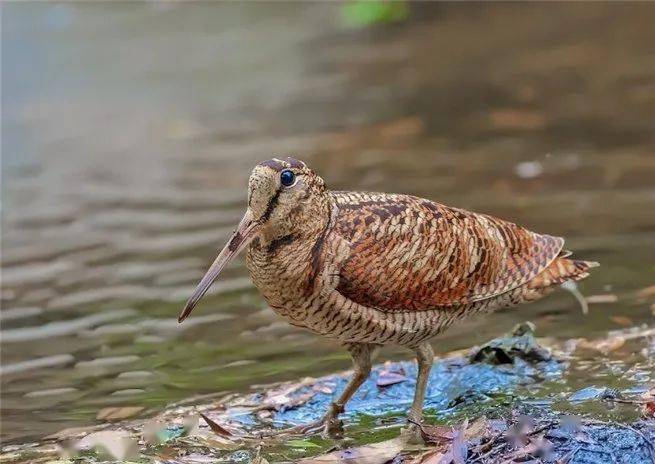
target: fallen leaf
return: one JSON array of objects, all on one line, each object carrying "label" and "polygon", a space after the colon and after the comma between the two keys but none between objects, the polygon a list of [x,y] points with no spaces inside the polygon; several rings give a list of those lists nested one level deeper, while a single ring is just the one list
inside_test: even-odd
[{"label": "fallen leaf", "polygon": [[298,461],[299,464],[319,464],[323,463],[332,464],[383,464],[394,458],[403,448],[404,442],[400,437],[386,441],[337,451]]},{"label": "fallen leaf", "polygon": [[465,436],[467,440],[475,440],[481,438],[487,434],[489,430],[489,422],[485,416],[480,416],[469,425],[468,426],[465,431]]},{"label": "fallen leaf", "polygon": [[444,445],[448,443],[453,440],[453,428],[449,426],[442,426],[424,425],[420,426],[421,435],[424,441],[429,444],[436,445]]},{"label": "fallen leaf", "polygon": [[401,383],[407,380],[406,374],[401,364],[396,363],[392,363],[388,361],[384,365],[383,369],[379,374],[376,383],[378,387],[385,387],[400,383]]},{"label": "fallen leaf", "polygon": [[646,401],[643,406],[642,411],[643,415],[647,418],[655,418],[655,385],[650,390],[646,392],[642,395],[642,399]]},{"label": "fallen leaf", "polygon": [[449,459],[449,463],[450,462],[452,455],[444,452],[440,450],[430,450],[422,455],[417,459],[412,462],[419,464],[444,464],[445,459]]},{"label": "fallen leaf", "polygon": [[298,392],[304,388],[313,385],[315,379],[306,379],[298,383],[290,385],[286,384],[267,392],[264,398],[260,400],[258,405],[254,409],[254,411],[268,410],[279,411],[283,411],[295,408],[302,405],[314,397],[316,392],[312,389],[303,393]]},{"label": "fallen leaf", "polygon": [[221,436],[225,437],[229,437],[233,435],[230,431],[226,429],[205,415],[199,412],[200,417],[202,417],[214,433]]},{"label": "fallen leaf", "polygon": [[590,304],[605,304],[614,303],[618,301],[617,295],[611,294],[601,294],[597,295],[591,295],[585,298],[586,302]]},{"label": "fallen leaf", "polygon": [[466,459],[468,452],[468,445],[465,436],[465,432],[468,427],[468,420],[465,420],[459,429],[454,429],[453,434],[453,440],[451,446],[451,451],[453,456],[453,460],[454,464],[465,464]]},{"label": "fallen leaf", "polygon": [[136,415],[145,409],[144,407],[140,406],[126,406],[122,407],[106,407],[101,409],[97,414],[96,419],[100,420],[111,421],[116,421],[126,419],[132,417]]}]

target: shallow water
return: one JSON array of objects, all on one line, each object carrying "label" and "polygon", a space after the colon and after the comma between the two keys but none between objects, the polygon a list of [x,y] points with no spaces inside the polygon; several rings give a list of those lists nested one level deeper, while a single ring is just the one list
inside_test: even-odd
[{"label": "shallow water", "polygon": [[[438,354],[482,342],[529,318],[537,323],[540,337],[591,337],[625,325],[652,321],[651,302],[634,298],[634,292],[655,283],[655,38],[653,5],[443,5],[414,7],[414,18],[403,24],[358,31],[343,27],[337,5],[120,3],[92,4],[4,3],[2,22],[2,441],[22,441],[95,420],[98,410],[107,405],[139,405],[156,408],[196,394],[247,390],[250,385],[325,373],[350,366],[347,354],[332,343],[279,322],[249,283],[242,261],[230,267],[191,318],[179,326],[174,318],[244,209],[246,179],[253,164],[272,156],[293,155],[308,162],[332,188],[405,192],[506,218],[542,232],[563,236],[576,255],[603,263],[579,288],[587,295],[616,295],[617,301],[593,304],[585,317],[570,294],[560,292],[530,306],[464,322],[433,342]],[[402,351],[387,350],[382,357],[406,357]],[[592,384],[581,371],[576,388]]]}]

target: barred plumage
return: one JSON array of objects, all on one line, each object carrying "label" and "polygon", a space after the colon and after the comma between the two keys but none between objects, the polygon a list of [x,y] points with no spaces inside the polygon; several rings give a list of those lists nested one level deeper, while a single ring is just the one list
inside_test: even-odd
[{"label": "barred plumage", "polygon": [[[562,251],[564,239],[532,232],[509,222],[407,195],[357,192],[330,192],[320,178],[300,160],[274,158],[255,167],[249,182],[248,209],[237,230],[199,285],[179,319],[185,318],[227,262],[248,245],[247,264],[252,280],[274,310],[290,323],[338,340],[350,350],[355,363],[356,376],[319,424],[334,431],[338,414],[370,370],[370,357],[375,346],[389,344],[405,346],[415,351],[419,362],[419,382],[410,415],[419,421],[432,352],[427,340],[471,313],[486,312],[538,299],[565,281],[583,279],[597,263],[569,259],[570,253]],[[286,183],[280,181],[282,172]]]}]

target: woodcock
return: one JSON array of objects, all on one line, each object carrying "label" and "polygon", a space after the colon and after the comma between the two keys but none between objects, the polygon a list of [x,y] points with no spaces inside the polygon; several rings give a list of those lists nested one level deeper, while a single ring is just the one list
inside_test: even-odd
[{"label": "woodcock", "polygon": [[186,318],[228,262],[247,246],[246,262],[252,280],[274,311],[291,324],[337,340],[349,350],[354,362],[354,376],[320,421],[297,427],[298,432],[324,427],[329,435],[339,430],[338,414],[370,373],[373,354],[380,345],[394,344],[409,348],[417,355],[418,371],[414,400],[408,415],[413,424],[420,423],[428,376],[433,362],[433,351],[428,340],[470,314],[489,312],[540,298],[564,282],[582,280],[597,263],[572,259],[564,249],[562,238],[532,232],[515,224],[409,195],[376,193],[330,191],[320,177],[299,160],[274,158],[256,166],[249,179],[247,211],[234,233],[198,285],[179,318],[180,323]]}]

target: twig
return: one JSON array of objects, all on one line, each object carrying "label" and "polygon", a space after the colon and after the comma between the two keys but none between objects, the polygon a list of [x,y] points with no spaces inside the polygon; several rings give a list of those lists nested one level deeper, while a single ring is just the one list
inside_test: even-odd
[{"label": "twig", "polygon": [[488,457],[498,452],[500,452],[507,446],[506,442],[495,446],[485,453],[479,456],[470,462],[470,464],[473,464],[487,458]]}]

